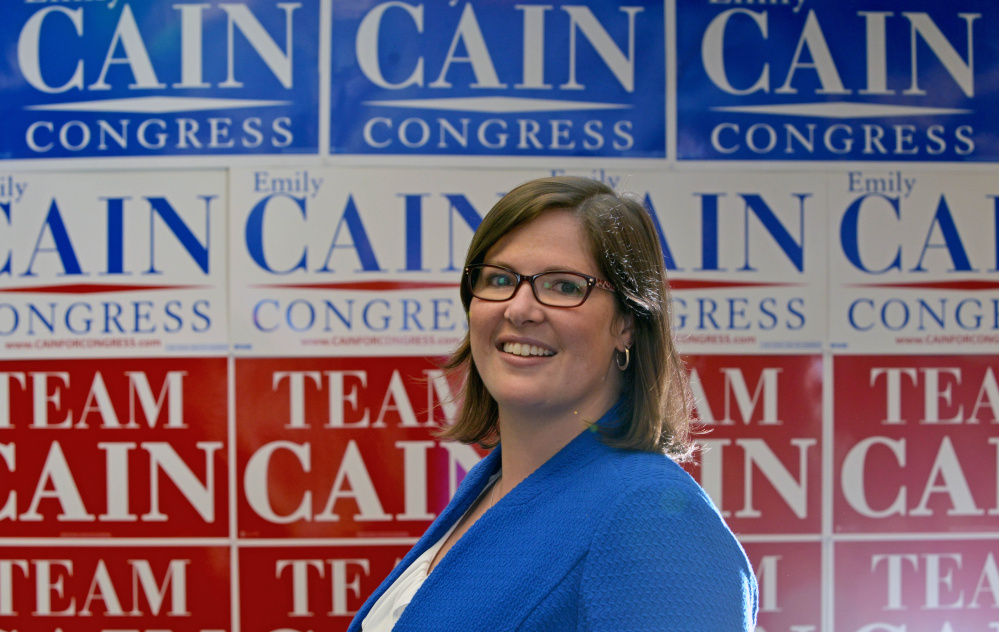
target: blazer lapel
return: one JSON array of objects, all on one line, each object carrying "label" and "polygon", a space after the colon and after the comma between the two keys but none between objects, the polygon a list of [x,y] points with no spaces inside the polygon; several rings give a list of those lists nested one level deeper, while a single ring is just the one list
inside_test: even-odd
[{"label": "blazer lapel", "polygon": [[500,447],[498,446],[470,470],[457,489],[454,497],[413,547],[367,600],[354,618],[347,632],[355,632],[361,630],[361,622],[381,595],[394,583],[401,573],[411,565],[415,559],[441,538],[455,522],[461,518],[483,489],[491,476],[500,466]]}]

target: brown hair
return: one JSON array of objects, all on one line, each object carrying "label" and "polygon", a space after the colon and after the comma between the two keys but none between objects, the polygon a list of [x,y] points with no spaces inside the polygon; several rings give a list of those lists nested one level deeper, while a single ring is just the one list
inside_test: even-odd
[{"label": "brown hair", "polygon": [[[624,372],[619,423],[599,427],[607,443],[616,447],[666,453],[678,461],[690,456],[690,389],[673,340],[671,328],[671,305],[664,260],[655,225],[643,204],[636,196],[616,192],[601,182],[582,177],[560,176],[527,181],[503,196],[486,215],[472,239],[464,265],[481,263],[489,249],[512,230],[532,221],[548,211],[567,208],[579,219],[589,239],[589,246],[603,278],[614,284],[621,314],[630,314],[634,322],[630,364]],[[455,422],[439,431],[440,437],[491,446],[498,442],[498,409],[495,401],[486,389],[472,359],[468,333],[444,366],[447,370],[465,373],[461,407]],[[467,315],[472,296],[463,282],[460,296]]]}]

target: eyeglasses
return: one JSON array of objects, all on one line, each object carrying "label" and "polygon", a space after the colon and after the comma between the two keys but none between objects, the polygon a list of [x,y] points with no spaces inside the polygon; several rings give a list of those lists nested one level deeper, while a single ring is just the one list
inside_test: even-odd
[{"label": "eyeglasses", "polygon": [[610,282],[590,276],[568,271],[552,271],[531,275],[521,275],[505,267],[487,264],[474,264],[464,268],[464,283],[473,297],[487,301],[509,301],[515,294],[521,283],[526,281],[531,287],[534,296],[540,304],[555,307],[576,307],[584,303],[594,286],[613,293],[616,289]]}]

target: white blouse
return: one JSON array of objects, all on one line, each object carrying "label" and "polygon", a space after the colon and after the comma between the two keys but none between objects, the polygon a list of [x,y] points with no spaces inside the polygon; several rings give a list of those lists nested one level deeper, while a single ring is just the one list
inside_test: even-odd
[{"label": "white blouse", "polygon": [[[464,519],[462,515],[441,538],[416,559],[411,564],[380,597],[370,610],[362,622],[361,628],[362,632],[390,632],[428,576],[431,563],[451,534]],[[490,478],[480,495],[479,500],[492,489],[492,484],[501,476],[499,471]],[[476,506],[474,502],[469,509]]]}]

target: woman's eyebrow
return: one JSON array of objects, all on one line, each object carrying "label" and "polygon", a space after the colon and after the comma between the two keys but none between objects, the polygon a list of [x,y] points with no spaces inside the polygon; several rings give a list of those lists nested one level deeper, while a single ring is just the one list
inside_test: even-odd
[{"label": "woman's eyebrow", "polygon": [[[544,268],[536,274],[559,271],[562,272],[570,272],[587,276],[593,276],[591,274],[578,270],[572,266],[562,265],[552,265]],[[501,261],[492,261],[484,260],[483,263],[487,265],[492,265],[506,268],[524,276],[524,274],[508,263]]]}]

